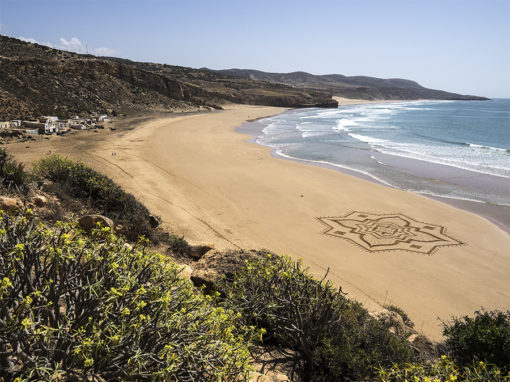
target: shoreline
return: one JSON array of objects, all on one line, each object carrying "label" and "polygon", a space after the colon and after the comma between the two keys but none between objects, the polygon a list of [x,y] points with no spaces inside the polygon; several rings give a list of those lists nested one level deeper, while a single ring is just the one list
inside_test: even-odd
[{"label": "shoreline", "polygon": [[[510,206],[495,204],[479,201],[445,196],[438,194],[431,194],[408,190],[400,188],[359,170],[338,164],[295,157],[282,153],[277,149],[258,143],[257,139],[262,133],[263,126],[247,126],[252,121],[248,121],[235,130],[242,134],[248,134],[252,137],[247,141],[270,149],[271,155],[276,158],[319,167],[327,168],[377,184],[411,193],[452,206],[477,215],[487,220],[510,235]],[[390,158],[392,163],[396,163],[396,167],[402,169],[405,160],[407,162],[406,167],[412,168],[410,173],[417,176],[428,177],[432,173],[444,173],[443,178],[450,176],[459,177],[462,173],[465,178],[483,178],[477,182],[481,184],[490,184],[490,180],[497,183],[498,177],[437,163],[433,163],[422,160],[405,158],[387,154],[378,154]],[[401,100],[352,100],[333,97],[339,101],[339,106],[401,102],[406,102]],[[477,183],[471,180],[470,185]]]},{"label": "shoreline", "polygon": [[[219,112],[165,117],[145,122],[133,129],[102,134],[86,134],[71,139],[56,139],[32,144],[30,150],[25,148],[25,144],[9,145],[8,151],[26,164],[43,156],[49,150],[81,160],[114,180],[148,207],[151,212],[162,217],[164,227],[191,241],[216,243],[216,249],[263,248],[299,259],[317,276],[323,276],[328,267],[330,280],[371,311],[378,310],[385,304],[394,304],[403,308],[415,323],[417,329],[433,339],[441,338],[441,326],[436,317],[446,320],[453,315],[471,314],[482,306],[488,309],[507,309],[510,293],[507,277],[510,266],[510,236],[481,217],[415,194],[385,187],[329,169],[273,158],[269,148],[246,142],[247,136],[234,131],[246,120],[282,113],[282,108],[241,106]],[[428,254],[399,249],[371,252],[348,240],[323,234],[324,228],[317,217],[345,216],[355,210],[376,214],[399,213],[416,221],[441,226],[455,241]],[[111,156],[112,148],[118,153]]]}]

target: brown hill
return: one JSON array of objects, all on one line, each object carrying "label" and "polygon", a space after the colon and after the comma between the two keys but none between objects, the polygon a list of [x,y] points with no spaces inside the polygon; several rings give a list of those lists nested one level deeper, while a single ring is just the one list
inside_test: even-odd
[{"label": "brown hill", "polygon": [[271,73],[254,70],[244,69],[231,69],[217,71],[218,73],[243,78],[247,78],[258,81],[265,81],[273,83],[279,83],[301,88],[312,89],[318,89],[329,92],[336,96],[350,98],[369,99],[373,100],[378,99],[400,99],[404,100],[423,99],[462,100],[486,100],[488,98],[469,95],[463,95],[444,91],[425,88],[416,82],[404,79],[382,79],[373,77],[361,76],[356,76],[348,77],[340,74],[320,75],[315,75],[304,72],[280,73]]},{"label": "brown hill", "polygon": [[0,119],[24,118],[31,114],[36,115],[48,114],[62,116],[99,111],[113,110],[121,112],[195,110],[200,107],[219,108],[226,102],[232,102],[291,107],[322,106],[336,107],[336,103],[327,92],[301,90],[283,85],[233,78],[211,72],[164,65],[136,63],[126,60],[109,59],[58,50],[0,35]]}]

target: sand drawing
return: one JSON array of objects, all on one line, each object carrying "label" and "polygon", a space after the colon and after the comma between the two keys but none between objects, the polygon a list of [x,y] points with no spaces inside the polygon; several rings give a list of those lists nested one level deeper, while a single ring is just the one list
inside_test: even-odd
[{"label": "sand drawing", "polygon": [[321,234],[346,239],[370,252],[389,251],[400,250],[421,253],[431,255],[441,247],[448,246],[463,245],[463,243],[446,234],[446,227],[439,225],[421,222],[400,213],[388,214],[377,214],[354,211],[342,217],[318,217],[317,220],[327,227]]}]

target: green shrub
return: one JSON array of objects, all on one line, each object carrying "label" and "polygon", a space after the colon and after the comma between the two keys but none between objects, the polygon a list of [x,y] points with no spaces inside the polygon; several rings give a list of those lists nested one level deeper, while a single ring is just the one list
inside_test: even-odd
[{"label": "green shrub", "polygon": [[474,318],[466,316],[459,318],[454,318],[452,322],[444,324],[444,329],[443,334],[446,338],[445,344],[447,350],[457,363],[461,365],[468,365],[475,361],[481,361],[490,363],[496,365],[501,368],[503,372],[510,372],[510,311],[504,312],[496,310],[497,311],[489,311],[475,312]]},{"label": "green shrub", "polygon": [[443,355],[440,360],[430,364],[410,364],[400,365],[396,364],[387,369],[380,369],[378,372],[378,380],[385,382],[402,382],[413,381],[436,382],[451,382],[455,381],[474,382],[495,382],[510,381],[510,375],[503,375],[500,369],[495,366],[481,362],[475,363],[470,366],[459,367],[450,359]]},{"label": "green shrub", "polygon": [[73,380],[98,377],[108,380],[165,380],[196,381],[239,380],[246,376],[248,353],[245,337],[251,337],[253,333],[240,327],[238,316],[234,312],[213,306],[209,298],[195,292],[190,282],[179,278],[179,267],[165,257],[146,250],[141,243],[132,248],[106,228],[94,230],[91,237],[84,237],[76,227],[60,222],[54,230],[40,224],[36,225],[29,215],[13,216],[0,214],[0,381],[21,380]]},{"label": "green shrub", "polygon": [[0,148],[0,181],[2,185],[8,189],[13,189],[19,192],[25,192],[28,188],[29,177],[24,169],[24,165],[14,160],[12,156],[10,156],[4,148]]},{"label": "green shrub", "polygon": [[41,159],[33,165],[33,174],[39,178],[51,180],[58,186],[57,193],[64,197],[71,196],[87,200],[93,207],[98,209],[104,214],[121,220],[126,227],[127,236],[134,241],[140,236],[150,237],[152,233],[150,212],[130,194],[126,193],[122,188],[110,179],[82,163],[54,154]]},{"label": "green shrub", "polygon": [[316,380],[329,380],[333,381],[351,379],[359,380],[372,376],[376,366],[388,366],[396,362],[405,362],[412,359],[413,352],[407,342],[396,337],[377,321],[369,316],[368,312],[359,304],[347,299],[341,291],[334,290],[329,282],[315,279],[302,267],[300,262],[294,262],[287,258],[269,256],[260,260],[247,262],[245,266],[237,273],[232,281],[226,281],[219,286],[224,295],[224,304],[226,308],[236,310],[241,313],[247,325],[252,325],[266,330],[265,341],[276,341],[280,346],[300,351],[303,363],[303,377],[305,381]]}]

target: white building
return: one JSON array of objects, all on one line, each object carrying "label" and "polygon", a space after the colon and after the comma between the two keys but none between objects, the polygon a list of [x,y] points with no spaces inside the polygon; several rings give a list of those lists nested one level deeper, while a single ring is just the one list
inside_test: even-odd
[{"label": "white building", "polygon": [[88,128],[85,125],[81,124],[74,124],[70,126],[72,129],[79,130],[85,130]]}]

